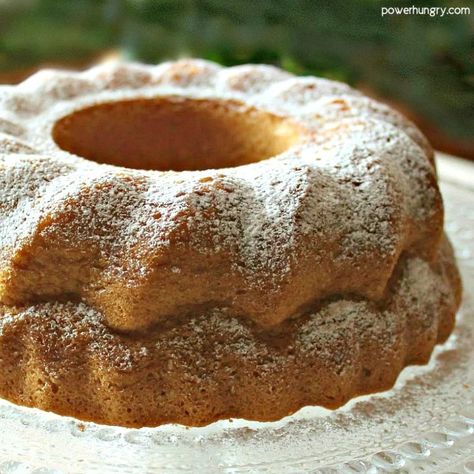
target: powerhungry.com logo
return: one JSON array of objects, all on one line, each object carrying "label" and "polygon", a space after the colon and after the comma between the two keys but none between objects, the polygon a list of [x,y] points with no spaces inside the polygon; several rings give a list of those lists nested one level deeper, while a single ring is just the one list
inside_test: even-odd
[{"label": "powerhungry.com logo", "polygon": [[471,11],[470,7],[421,7],[413,5],[408,7],[381,7],[381,16],[392,15],[427,15],[431,17],[437,16],[442,17],[452,15],[470,15]]}]

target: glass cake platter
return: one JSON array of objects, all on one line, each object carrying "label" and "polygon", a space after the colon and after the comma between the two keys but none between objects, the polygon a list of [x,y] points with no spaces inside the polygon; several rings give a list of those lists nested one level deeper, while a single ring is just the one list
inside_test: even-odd
[{"label": "glass cake platter", "polygon": [[311,473],[315,474],[408,472],[419,473],[474,473],[474,190],[452,180],[441,165],[441,185],[446,207],[446,227],[454,245],[463,276],[464,300],[454,333],[444,345],[436,348],[428,366],[405,368],[392,391],[357,398],[335,411],[308,406],[295,414],[277,422],[259,423],[242,420],[221,421],[204,428],[187,428],[176,425],[167,425],[159,428],[129,429],[81,422],[77,420],[23,407],[0,400],[0,473],[74,473],[78,472],[123,473],[163,472],[168,473]]}]

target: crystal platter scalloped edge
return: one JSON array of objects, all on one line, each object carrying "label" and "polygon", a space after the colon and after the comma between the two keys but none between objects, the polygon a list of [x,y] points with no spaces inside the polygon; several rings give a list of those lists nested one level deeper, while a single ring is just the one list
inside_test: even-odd
[{"label": "crystal platter scalloped edge", "polygon": [[129,429],[103,426],[13,405],[3,400],[0,404],[0,416],[3,428],[0,438],[0,473],[34,472],[39,474],[65,472],[204,472],[208,473],[221,472],[351,473],[412,472],[448,473],[457,472],[474,473],[474,354],[471,350],[474,331],[474,307],[472,291],[474,283],[474,192],[442,182],[442,190],[446,201],[447,229],[454,244],[464,280],[465,294],[456,329],[447,343],[436,349],[428,366],[405,369],[394,388],[381,394],[356,398],[340,409],[333,411],[307,407],[294,415],[274,423],[255,423],[238,420],[219,422],[204,428],[188,428],[172,425],[149,429]]}]

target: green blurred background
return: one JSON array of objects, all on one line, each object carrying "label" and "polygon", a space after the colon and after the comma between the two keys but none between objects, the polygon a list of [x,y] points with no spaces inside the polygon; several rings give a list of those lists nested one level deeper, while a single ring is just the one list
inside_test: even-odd
[{"label": "green blurred background", "polygon": [[[107,55],[114,54],[130,59],[153,63],[172,58],[190,56],[212,59],[226,65],[255,62],[276,64],[297,74],[313,74],[345,81],[372,95],[396,106],[418,123],[438,149],[474,159],[474,1],[358,0],[323,1],[313,0],[243,0],[239,1],[221,0],[0,0],[0,82],[18,82],[40,66],[84,67]],[[403,15],[381,16],[381,7],[410,5],[436,7],[470,7],[472,14],[451,16]]]}]

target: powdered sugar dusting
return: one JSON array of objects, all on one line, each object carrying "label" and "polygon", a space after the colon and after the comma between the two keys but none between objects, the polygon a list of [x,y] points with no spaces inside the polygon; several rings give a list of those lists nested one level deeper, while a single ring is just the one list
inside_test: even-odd
[{"label": "powdered sugar dusting", "polygon": [[[7,271],[16,252],[39,234],[58,245],[93,248],[105,272],[129,285],[131,274],[145,276],[152,270],[148,265],[149,257],[181,244],[205,255],[225,252],[231,256],[231,269],[245,278],[246,285],[265,296],[270,288],[277,299],[279,289],[303,270],[302,262],[310,258],[313,263],[308,275],[322,267],[344,270],[351,287],[345,287],[343,280],[338,290],[374,296],[364,279],[355,287],[353,282],[368,255],[376,255],[382,264],[373,270],[381,294],[401,253],[439,224],[440,196],[434,181],[434,170],[430,163],[420,134],[412,125],[360,96],[346,85],[316,78],[296,78],[271,66],[243,66],[225,69],[211,63],[189,60],[155,67],[131,65],[100,66],[84,73],[44,72],[5,92],[2,106],[26,128],[24,141],[42,155],[27,157],[21,148],[0,148],[0,263]],[[261,162],[235,168],[189,172],[135,171],[87,162],[58,149],[51,137],[51,129],[58,118],[87,105],[126,98],[153,97],[170,94],[180,97],[242,100],[273,113],[284,114],[311,131],[306,138],[283,154]],[[172,264],[171,271],[179,278],[182,268]],[[186,229],[186,241],[179,241],[182,229]],[[124,265],[124,256],[133,254],[133,258]]]},{"label": "powdered sugar dusting", "polygon": [[285,80],[292,76],[288,73],[275,67],[268,65],[241,65],[222,70],[218,76],[216,82],[216,87],[220,90],[228,90],[249,95],[267,91],[270,86]]}]

